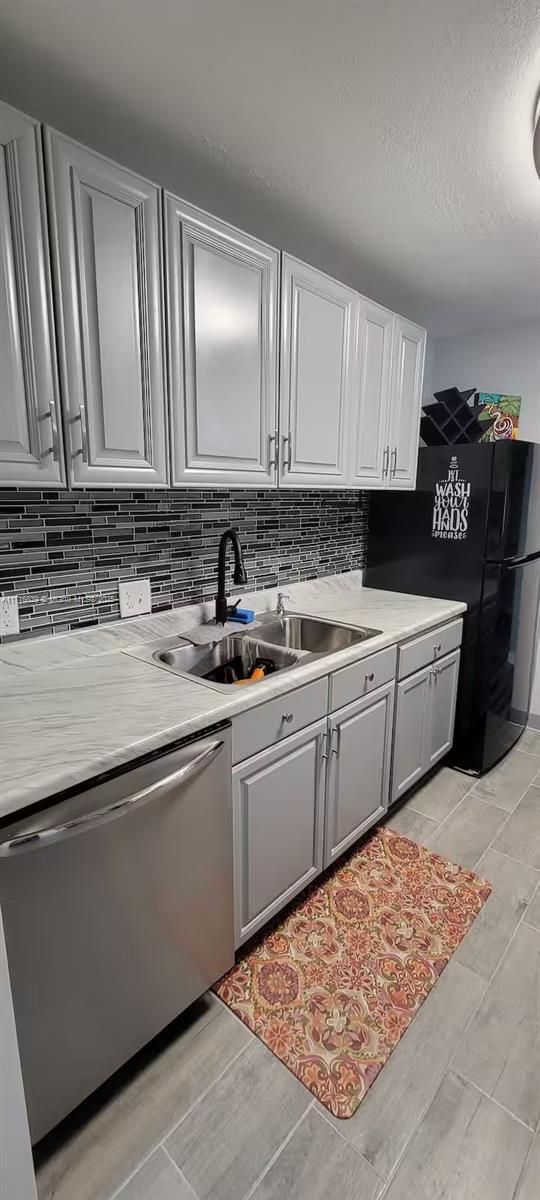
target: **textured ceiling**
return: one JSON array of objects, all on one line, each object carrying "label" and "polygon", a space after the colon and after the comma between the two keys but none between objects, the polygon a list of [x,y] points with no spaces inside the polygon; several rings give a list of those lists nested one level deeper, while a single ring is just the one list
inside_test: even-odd
[{"label": "textured ceiling", "polygon": [[532,161],[532,125],[540,78],[540,0],[0,0],[0,94],[150,174],[196,201],[336,273],[374,297],[420,320],[437,336],[519,320],[540,314],[540,188]]}]

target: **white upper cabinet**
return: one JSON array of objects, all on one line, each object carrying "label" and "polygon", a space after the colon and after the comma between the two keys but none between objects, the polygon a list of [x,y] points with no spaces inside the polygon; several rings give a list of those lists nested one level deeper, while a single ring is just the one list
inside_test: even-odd
[{"label": "white upper cabinet", "polygon": [[46,487],[65,483],[56,367],[40,125],[6,105],[0,104],[0,484],[19,484]]},{"label": "white upper cabinet", "polygon": [[57,133],[45,131],[55,267],[59,297],[59,343],[70,482],[75,485],[144,487],[167,483],[167,459],[162,314],[161,212],[159,187]]},{"label": "white upper cabinet", "polygon": [[357,296],[355,292],[317,270],[287,255],[282,256],[282,274],[281,377],[280,394],[280,482],[286,487],[342,487],[348,484],[348,441],[355,383],[355,325]]},{"label": "white upper cabinet", "polygon": [[279,259],[278,251],[168,194],[165,199],[170,400],[173,484],[200,486],[207,485],[274,487],[277,482],[277,343]]},{"label": "white upper cabinet", "polygon": [[389,470],[386,483],[393,488],[414,489],[416,480],[424,364],[426,343],[426,331],[399,316],[395,316],[395,323],[389,430]]},{"label": "white upper cabinet", "polygon": [[358,381],[356,394],[353,401],[351,485],[358,487],[383,487],[388,476],[389,460],[388,430],[390,414],[392,358],[395,316],[392,312],[360,296],[358,304],[357,348],[358,370],[357,375]]}]

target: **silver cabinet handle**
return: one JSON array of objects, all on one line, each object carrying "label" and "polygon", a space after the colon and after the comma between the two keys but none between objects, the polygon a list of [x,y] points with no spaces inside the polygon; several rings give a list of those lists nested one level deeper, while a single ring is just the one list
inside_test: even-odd
[{"label": "silver cabinet handle", "polygon": [[86,416],[85,406],[82,403],[79,407],[79,412],[77,416],[73,417],[70,423],[74,423],[80,420],[81,432],[81,446],[79,450],[75,451],[74,456],[75,457],[80,455],[83,462],[88,463],[88,442]]},{"label": "silver cabinet handle", "polygon": [[286,723],[290,723],[293,719],[293,714],[294,713],[291,712],[287,713],[283,713],[282,716],[282,721]]},{"label": "silver cabinet handle", "polygon": [[276,465],[276,453],[278,432],[277,429],[269,435],[269,460],[268,464],[269,468]]},{"label": "silver cabinet handle", "polygon": [[[337,757],[339,757],[340,745],[340,726],[336,726],[331,732],[331,754],[333,754]],[[337,745],[333,746],[334,732],[336,736],[336,744]]]},{"label": "silver cabinet handle", "polygon": [[49,411],[43,413],[39,416],[38,420],[42,421],[51,419],[51,431],[52,445],[40,454],[41,460],[52,454],[54,461],[59,461],[59,443],[55,401],[49,400]]},{"label": "silver cabinet handle", "polygon": [[366,673],[365,678],[365,683],[372,682],[373,682],[375,677],[373,672],[370,673]]},{"label": "silver cabinet handle", "polygon": [[326,761],[327,761],[329,757],[328,752],[328,733],[323,733],[321,739],[321,743],[322,747],[321,754],[321,758]]},{"label": "silver cabinet handle", "polygon": [[[283,447],[284,457],[283,466],[289,471],[291,470],[292,458],[292,437],[290,429],[288,434],[283,436]],[[285,446],[287,446],[287,453],[285,456]]]},{"label": "silver cabinet handle", "polygon": [[394,447],[392,451],[392,455],[391,476],[395,477],[397,469],[397,447]]},{"label": "silver cabinet handle", "polygon": [[223,745],[223,741],[215,741],[210,744],[192,760],[169,775],[144,788],[131,796],[125,797],[90,813],[78,817],[57,826],[51,826],[35,831],[19,834],[0,845],[0,857],[5,857],[9,854],[38,848],[61,841],[68,836],[84,832],[97,827],[107,821],[123,815],[125,811],[130,811],[157,795],[161,794],[182,783],[212,761]]},{"label": "silver cabinet handle", "polygon": [[387,445],[384,450],[383,455],[383,459],[382,474],[383,478],[387,476],[388,471],[389,461],[389,446]]},{"label": "silver cabinet handle", "polygon": [[439,653],[442,649],[442,645],[443,644],[439,643],[434,645],[434,654],[435,654]]}]

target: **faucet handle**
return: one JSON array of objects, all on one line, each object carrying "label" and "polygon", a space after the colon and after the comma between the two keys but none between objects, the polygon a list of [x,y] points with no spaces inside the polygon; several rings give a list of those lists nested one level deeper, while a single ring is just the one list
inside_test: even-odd
[{"label": "faucet handle", "polygon": [[278,591],[277,596],[276,607],[276,611],[280,616],[284,611],[284,600],[289,599],[290,595],[284,592]]}]

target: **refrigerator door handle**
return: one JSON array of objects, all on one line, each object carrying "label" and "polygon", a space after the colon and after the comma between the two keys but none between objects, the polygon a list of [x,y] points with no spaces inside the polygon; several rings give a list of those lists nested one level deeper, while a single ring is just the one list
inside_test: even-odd
[{"label": "refrigerator door handle", "polygon": [[504,567],[508,570],[514,570],[529,563],[540,559],[540,550],[520,557],[516,557],[512,559],[501,560],[497,565]]}]

